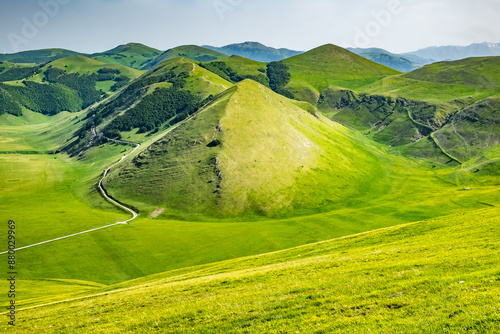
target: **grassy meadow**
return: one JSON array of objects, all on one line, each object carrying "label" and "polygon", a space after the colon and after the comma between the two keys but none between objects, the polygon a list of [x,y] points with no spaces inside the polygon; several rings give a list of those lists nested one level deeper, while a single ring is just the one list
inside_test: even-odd
[{"label": "grassy meadow", "polygon": [[[128,107],[111,109],[97,126],[97,133],[157,88],[174,86],[165,79],[172,73],[182,78],[182,88],[202,99],[214,96],[201,110],[170,127],[170,122],[156,124],[153,131],[121,131],[122,139],[141,143],[139,150],[112,169],[104,184],[109,195],[139,211],[139,217],[132,222],[17,251],[17,323],[14,329],[0,322],[0,329],[15,333],[119,333],[123,332],[216,333],[494,333],[500,331],[500,311],[497,304],[500,288],[499,254],[500,156],[498,129],[497,59],[433,64],[404,75],[330,44],[285,60],[292,77],[288,87],[300,101],[290,100],[249,79],[234,85],[196,63],[220,59],[243,75],[262,75],[266,64],[193,46],[181,47],[166,51],[156,60],[169,59],[148,73],[137,69],[152,66],[154,49],[132,43],[91,58],[75,56],[54,61],[51,66],[82,75],[95,73],[102,68],[118,69],[140,87],[134,96],[124,96],[127,86],[102,103],[124,102]],[[0,114],[0,218],[15,220],[17,248],[126,220],[130,215],[107,202],[96,187],[103,172],[135,147],[105,140],[69,155],[59,149],[80,139],[79,148],[86,147],[94,119],[86,117],[90,110],[46,116],[23,108],[22,115]],[[349,110],[344,117],[359,116],[349,128],[320,114],[316,102],[325,89],[332,89],[331,100],[367,93],[386,95],[372,104],[388,107],[387,96],[406,98],[439,106],[423,116],[441,118],[443,127],[424,137],[414,115],[403,107],[383,117],[387,123],[375,123],[372,110]],[[420,138],[392,146],[391,137]],[[6,293],[0,293],[0,308],[10,303]],[[97,87],[109,92],[111,82],[101,81]],[[0,242],[6,245],[7,228],[0,230]],[[0,282],[0,291],[8,291],[7,279]],[[88,131],[77,139],[84,123]],[[92,112],[100,116],[97,102]],[[329,117],[341,112],[329,109]]]},{"label": "grassy meadow", "polygon": [[500,311],[496,302],[500,291],[500,278],[496,259],[499,255],[499,213],[497,207],[466,213],[393,227],[281,251],[164,273],[123,284],[107,287],[93,286],[94,296],[72,299],[19,311],[19,323],[13,333],[52,333],[65,332],[80,333],[97,332],[116,333],[127,332],[148,333],[155,331],[174,333],[294,333],[350,333],[369,332],[373,333],[408,332],[492,333],[500,330]]}]

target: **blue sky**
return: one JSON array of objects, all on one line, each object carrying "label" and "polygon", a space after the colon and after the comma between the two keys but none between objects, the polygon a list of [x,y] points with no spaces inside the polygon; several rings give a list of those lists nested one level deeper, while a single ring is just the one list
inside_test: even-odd
[{"label": "blue sky", "polygon": [[500,30],[497,25],[500,14],[500,1],[496,0],[323,0],[107,0],[0,0],[0,53],[7,53],[26,50],[57,47],[83,52],[99,52],[130,42],[139,42],[163,50],[185,44],[208,44],[217,46],[246,41],[258,41],[267,45],[305,51],[320,45],[331,43],[346,47],[381,47],[393,52],[404,52],[435,45],[466,45],[485,41],[500,43]]}]

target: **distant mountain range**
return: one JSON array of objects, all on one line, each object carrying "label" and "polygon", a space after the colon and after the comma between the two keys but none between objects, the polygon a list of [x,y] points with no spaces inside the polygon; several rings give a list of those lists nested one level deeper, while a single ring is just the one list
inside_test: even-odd
[{"label": "distant mountain range", "polygon": [[243,42],[245,43],[233,44],[228,45],[221,47],[216,47],[207,45],[203,45],[203,47],[209,49],[223,53],[229,55],[235,55],[261,62],[268,62],[277,61],[297,55],[303,53],[303,51],[296,51],[283,48],[277,49],[269,47],[257,42]]},{"label": "distant mountain range", "polygon": [[400,55],[391,53],[383,49],[377,48],[369,48],[365,49],[361,48],[348,48],[348,50],[361,56],[365,58],[388,67],[395,69],[401,72],[410,72],[422,66],[422,63],[413,61]]},{"label": "distant mountain range", "polygon": [[450,46],[430,47],[407,53],[402,54],[400,55],[414,61],[419,60],[427,60],[427,63],[421,63],[424,65],[438,61],[453,60],[457,60],[472,57],[500,56],[500,43],[488,43],[478,43],[467,46]]},{"label": "distant mountain range", "polygon": [[[266,46],[257,42],[245,42],[218,47],[206,45],[202,46],[188,45],[176,47],[163,52],[138,43],[129,43],[101,53],[87,54],[61,49],[50,49],[27,51],[11,54],[0,54],[0,61],[6,61],[12,63],[28,63],[41,64],[74,55],[82,55],[108,63],[125,65],[137,69],[149,69],[168,59],[180,56],[199,62],[206,62],[234,55],[265,63],[286,59],[304,53],[303,51],[298,51],[282,48],[278,49]],[[485,42],[463,46],[450,46],[430,47],[411,52],[400,54],[395,54],[379,48],[348,48],[348,50],[372,61],[402,72],[410,72],[425,65],[444,60],[458,60],[471,57],[500,56],[500,43],[489,43]]]}]

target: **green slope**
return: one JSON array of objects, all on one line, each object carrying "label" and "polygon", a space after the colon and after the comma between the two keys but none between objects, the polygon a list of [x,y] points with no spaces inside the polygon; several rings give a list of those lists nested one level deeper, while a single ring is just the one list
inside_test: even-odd
[{"label": "green slope", "polygon": [[12,333],[33,333],[43,331],[49,333],[67,332],[82,333],[95,332],[118,333],[127,332],[148,333],[152,331],[175,333],[272,333],[277,332],[338,333],[358,333],[432,333],[440,332],[465,333],[492,333],[500,331],[500,313],[497,307],[497,301],[500,290],[497,261],[499,255],[499,209],[490,209],[405,225],[268,254],[169,272],[105,289],[94,287],[94,296],[19,311],[17,327],[9,329]]},{"label": "green slope", "polygon": [[235,70],[238,74],[242,76],[249,75],[254,75],[265,74],[266,70],[266,63],[259,62],[246,58],[234,55],[229,57],[217,60],[225,63],[231,68]]},{"label": "green slope", "polygon": [[474,162],[483,162],[489,158],[500,158],[500,155],[496,154],[491,155],[487,153],[500,143],[500,97],[495,97],[482,100],[458,112],[452,116],[445,126],[435,132],[433,136],[447,153],[461,161],[467,161],[473,158],[479,159]]},{"label": "green slope", "polygon": [[163,62],[167,60],[179,57],[187,58],[194,61],[201,62],[206,62],[218,59],[227,57],[227,55],[222,53],[194,45],[186,45],[177,47],[167,50],[144,66],[145,69],[150,69]]},{"label": "green slope", "polygon": [[139,43],[128,43],[107,51],[90,55],[90,57],[103,62],[111,64],[118,64],[137,69],[142,69],[152,60],[161,54],[163,52]]},{"label": "green slope", "polygon": [[62,58],[80,54],[78,52],[62,49],[42,49],[40,50],[26,51],[10,54],[0,54],[0,61],[7,61],[13,63],[34,63],[41,64],[52,61]]},{"label": "green slope", "polygon": [[131,79],[139,76],[145,72],[134,69],[118,64],[110,64],[83,56],[79,55],[68,57],[54,61],[48,64],[41,69],[44,70],[50,68],[58,68],[70,74],[76,73],[82,75],[97,74],[100,69],[107,68],[115,69],[121,72],[120,74],[124,75]]},{"label": "green slope", "polygon": [[[23,77],[12,78],[19,80],[6,82],[0,85],[0,98],[3,102],[0,108],[0,114],[5,112],[17,115],[21,114],[20,106],[45,114],[56,114],[62,111],[79,111],[101,100],[121,87],[131,80],[141,75],[143,72],[121,65],[104,63],[81,55],[76,55],[56,60],[47,64],[34,67]],[[10,71],[3,73],[7,75]]]},{"label": "green slope", "polygon": [[[406,74],[386,77],[362,88],[361,94],[351,91],[331,88],[323,91],[318,102],[319,108],[333,119],[362,131],[371,138],[379,142],[396,146],[410,145],[400,151],[421,156],[427,152],[427,157],[444,162],[446,156],[457,162],[465,162],[471,158],[481,156],[484,150],[488,150],[497,144],[492,126],[498,122],[498,115],[491,113],[491,104],[495,101],[488,98],[499,94],[500,57],[472,58],[458,61],[435,63]],[[471,109],[473,111],[475,122],[466,121]],[[420,144],[414,144],[425,138]]]},{"label": "green slope", "polygon": [[399,76],[384,78],[384,79],[365,88],[365,92],[405,97],[416,100],[425,101],[436,104],[451,102],[458,99],[472,99],[476,101],[497,94],[500,90],[500,57],[484,57],[482,58],[470,58],[462,60],[450,62],[441,62],[428,65],[409,73]]},{"label": "green slope", "polygon": [[114,138],[121,138],[131,141],[141,142],[154,133],[164,130],[170,126],[186,118],[214,96],[229,88],[232,84],[200,66],[188,59],[179,57],[164,62],[127,85],[122,91],[94,109],[88,120],[82,127],[80,134],[80,144],[73,148],[73,152],[81,150],[87,145],[92,127],[97,127],[98,132],[103,132],[106,136]]},{"label": "green slope", "polygon": [[325,89],[331,86],[345,88],[352,90],[357,90],[386,76],[398,74],[399,72],[361,57],[347,50],[334,45],[329,44],[314,49],[303,54],[283,60],[284,63],[290,67],[289,71],[292,78],[288,86],[298,99],[305,100],[309,102],[316,103],[321,92]]},{"label": "green slope", "polygon": [[381,174],[380,158],[373,147],[359,135],[321,117],[317,118],[297,106],[289,100],[250,80],[246,80],[226,92],[210,105],[133,160],[111,174],[106,186],[113,195],[149,212],[159,208],[166,208],[165,214],[183,215],[187,213],[196,213],[220,216],[232,216],[253,214],[273,216],[277,214],[335,206],[377,191],[379,180],[374,180],[370,175]]}]

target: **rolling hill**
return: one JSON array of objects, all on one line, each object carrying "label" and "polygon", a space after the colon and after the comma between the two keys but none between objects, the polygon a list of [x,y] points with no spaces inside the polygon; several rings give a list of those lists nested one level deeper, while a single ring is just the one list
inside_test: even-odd
[{"label": "rolling hill", "polygon": [[[404,74],[375,63],[336,46],[327,45],[270,65],[237,56],[208,60],[211,54],[196,47],[179,48],[168,58],[146,72],[81,56],[71,56],[40,65],[0,63],[0,78],[10,79],[0,83],[0,215],[16,221],[18,248],[71,234],[72,236],[18,251],[17,324],[13,332],[195,332],[376,332],[498,332],[499,314],[496,304],[499,288],[497,259],[500,194],[499,59],[495,57],[436,63]],[[129,218],[126,213],[106,201],[96,187],[106,168],[114,165],[103,183],[109,195],[139,211],[140,216],[127,224],[115,224]],[[292,92],[298,100],[289,99],[254,81],[263,77],[275,91]],[[119,54],[141,46],[135,44],[113,51]],[[8,294],[1,294],[0,307],[9,305]],[[109,225],[113,226],[78,235],[74,233]],[[123,158],[136,144],[142,144],[128,158]],[[7,280],[2,281],[0,288],[8,292]],[[177,56],[183,51],[195,60]]]},{"label": "rolling hill", "polygon": [[42,49],[40,50],[26,51],[10,54],[0,54],[0,61],[5,61],[13,63],[28,63],[41,64],[63,58],[80,54],[78,52],[62,49]]},{"label": "rolling hill", "polygon": [[295,210],[318,208],[339,203],[368,193],[373,185],[365,178],[378,168],[377,157],[367,149],[362,137],[357,137],[348,130],[321,117],[312,115],[300,108],[293,102],[250,80],[245,80],[225,92],[197,114],[132,160],[111,174],[106,186],[112,195],[141,208],[141,204],[150,212],[160,208],[166,209],[165,214],[181,215],[191,213],[219,216],[263,215],[270,216]]},{"label": "rolling hill", "polygon": [[303,53],[302,51],[296,51],[283,48],[278,49],[266,46],[260,43],[256,42],[246,42],[240,43],[227,45],[222,47],[217,47],[205,45],[202,47],[223,53],[229,55],[234,55],[239,56],[250,59],[260,62],[269,62],[282,60]]},{"label": "rolling hill", "polygon": [[[41,66],[36,66],[25,72],[19,72],[19,77],[14,77],[15,81],[0,83],[0,99],[4,102],[0,108],[0,113],[22,114],[22,107],[45,114],[53,115],[63,111],[80,111],[101,100],[124,85],[142,74],[142,72],[122,65],[108,64],[79,55],[59,59]],[[2,73],[8,75],[12,70]]]},{"label": "rolling hill", "polygon": [[399,72],[379,64],[373,62],[337,46],[329,44],[314,49],[300,55],[283,60],[288,67],[291,75],[291,81],[287,86],[299,100],[304,100],[312,103],[316,103],[322,91],[330,87],[351,89],[349,90],[355,90],[388,76],[398,74]]},{"label": "rolling hill", "polygon": [[[457,136],[443,136],[437,135],[444,126],[449,130],[442,130],[448,132],[452,129],[451,124],[457,124],[457,118],[468,113],[469,108],[479,112],[476,116],[479,128],[484,128],[481,124],[496,122],[497,115],[488,113],[488,106],[495,100],[481,100],[498,95],[500,90],[499,84],[500,62],[499,57],[487,57],[485,58],[470,58],[458,61],[433,63],[406,74],[386,77],[362,88],[362,93],[358,94],[349,90],[328,89],[323,92],[318,103],[319,108],[335,120],[362,131],[376,141],[394,146],[412,145],[407,149],[403,149],[406,153],[414,151],[418,155],[422,154],[421,145],[425,144],[429,158],[445,161],[443,154],[456,162],[464,162],[464,156],[448,152],[448,148],[454,147],[459,150],[468,150],[471,139],[464,140]],[[485,133],[474,138],[475,146],[487,148],[497,145],[497,141],[489,139],[490,130],[484,129]],[[425,138],[418,149],[413,144]],[[485,107],[484,113],[480,112],[478,106]],[[471,159],[474,155],[471,150],[467,157]],[[473,133],[482,130],[470,128]]]},{"label": "rolling hill", "polygon": [[88,141],[103,139],[93,135],[91,129],[95,128],[106,136],[113,138],[121,138],[138,141],[143,140],[148,135],[166,128],[186,118],[193,113],[204,103],[208,101],[214,96],[229,88],[232,84],[198,65],[189,59],[178,57],[166,61],[146,73],[126,86],[119,93],[97,107],[87,117],[86,121],[79,132],[80,140],[74,143],[75,147],[69,148],[71,153],[79,152],[86,146]]},{"label": "rolling hill", "polygon": [[144,69],[150,69],[167,60],[179,57],[183,57],[197,62],[206,62],[218,59],[227,57],[227,55],[222,53],[198,46],[194,45],[184,45],[186,46],[181,46],[170,49],[164,52],[144,65]]},{"label": "rolling hill", "polygon": [[90,55],[88,57],[110,64],[119,64],[138,69],[142,69],[149,64],[149,62],[160,55],[162,51],[149,47],[139,43],[127,43],[129,44],[122,45],[107,51]]}]

